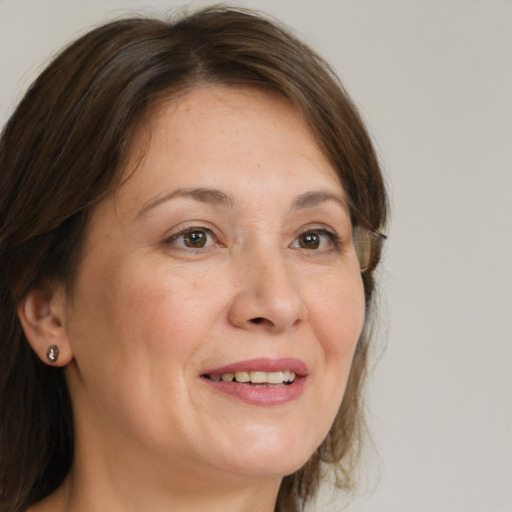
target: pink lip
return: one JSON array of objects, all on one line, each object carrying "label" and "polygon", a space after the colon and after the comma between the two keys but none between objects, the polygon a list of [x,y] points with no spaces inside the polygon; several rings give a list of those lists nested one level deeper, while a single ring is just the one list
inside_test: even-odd
[{"label": "pink lip", "polygon": [[308,373],[307,365],[301,360],[294,358],[283,358],[279,359],[261,358],[242,361],[226,365],[225,366],[209,370],[204,372],[204,375],[218,375],[226,373],[234,373],[238,371],[258,371],[267,372],[287,370],[293,371],[298,375],[302,377],[306,376]]},{"label": "pink lip", "polygon": [[209,375],[218,375],[240,371],[273,371],[290,370],[296,373],[295,380],[290,384],[275,386],[266,386],[258,387],[242,383],[217,381],[203,378],[203,382],[214,390],[253,405],[267,406],[284,404],[299,398],[302,394],[307,380],[308,370],[307,366],[303,361],[293,358],[274,359],[262,358],[242,361],[206,371],[202,376]]}]

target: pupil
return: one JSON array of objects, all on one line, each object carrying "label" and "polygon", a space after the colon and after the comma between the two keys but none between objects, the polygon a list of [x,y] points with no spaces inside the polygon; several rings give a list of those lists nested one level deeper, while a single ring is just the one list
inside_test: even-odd
[{"label": "pupil", "polygon": [[303,248],[310,249],[315,249],[319,247],[320,241],[318,234],[314,233],[305,233],[302,238],[301,241],[301,245]]},{"label": "pupil", "polygon": [[188,247],[201,248],[205,246],[206,240],[206,236],[204,232],[198,231],[187,233],[184,237],[185,245]]}]

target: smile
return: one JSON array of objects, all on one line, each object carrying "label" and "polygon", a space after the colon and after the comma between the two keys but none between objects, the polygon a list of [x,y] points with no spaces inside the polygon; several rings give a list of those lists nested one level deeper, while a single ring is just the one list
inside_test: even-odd
[{"label": "smile", "polygon": [[293,358],[270,359],[265,358],[242,361],[208,370],[201,374],[202,380],[213,392],[227,395],[233,399],[240,400],[250,405],[263,406],[274,406],[284,404],[298,399],[302,394],[308,380],[309,371],[307,365],[299,359]]},{"label": "smile", "polygon": [[238,371],[234,373],[228,373],[206,375],[203,377],[219,382],[236,382],[250,385],[263,386],[290,385],[295,379],[295,372],[288,370],[266,372],[264,371]]}]

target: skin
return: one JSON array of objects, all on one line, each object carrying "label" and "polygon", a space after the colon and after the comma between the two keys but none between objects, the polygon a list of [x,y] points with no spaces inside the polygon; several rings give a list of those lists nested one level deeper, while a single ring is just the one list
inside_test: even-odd
[{"label": "skin", "polygon": [[[75,511],[272,511],[281,479],[304,464],[327,434],[341,401],[364,318],[364,295],[343,188],[298,111],[278,94],[251,88],[210,86],[197,89],[159,105],[135,137],[132,162],[139,162],[136,170],[114,195],[99,205],[91,216],[84,252],[71,298],[57,286],[31,292],[18,311],[29,340],[42,360],[49,342],[58,344],[73,403],[76,427],[76,452],[71,474],[60,489],[30,510]],[[200,376],[208,369],[258,357],[300,359],[309,367],[303,392],[298,398],[278,405],[255,405],[219,392]],[[215,193],[198,197],[174,192],[198,187],[216,190],[229,197],[232,204],[218,203]],[[205,247],[187,247],[186,228],[206,237]],[[310,192],[323,193],[297,208],[297,199]],[[313,233],[320,245],[307,245],[304,233]]]}]

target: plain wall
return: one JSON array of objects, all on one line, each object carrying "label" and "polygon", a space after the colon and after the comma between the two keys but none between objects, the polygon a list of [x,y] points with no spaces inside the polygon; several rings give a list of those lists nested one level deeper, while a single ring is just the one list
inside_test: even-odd
[{"label": "plain wall", "polygon": [[[512,46],[512,1],[444,0],[254,0],[234,3],[261,9],[290,24],[331,61],[367,120],[381,155],[391,191],[392,215],[385,260],[381,273],[381,335],[375,351],[380,354],[386,337],[388,344],[372,374],[369,392],[370,425],[379,457],[368,457],[364,471],[371,483],[380,464],[380,482],[374,493],[360,497],[349,506],[349,511],[394,512],[503,512],[512,511],[511,434],[511,334]],[[0,122],[2,126],[23,92],[54,51],[95,23],[123,15],[134,9],[160,15],[183,1],[79,0],[0,0]],[[335,502],[317,505],[315,511],[340,510],[342,498]],[[196,6],[207,3],[196,1],[188,4]]]}]

